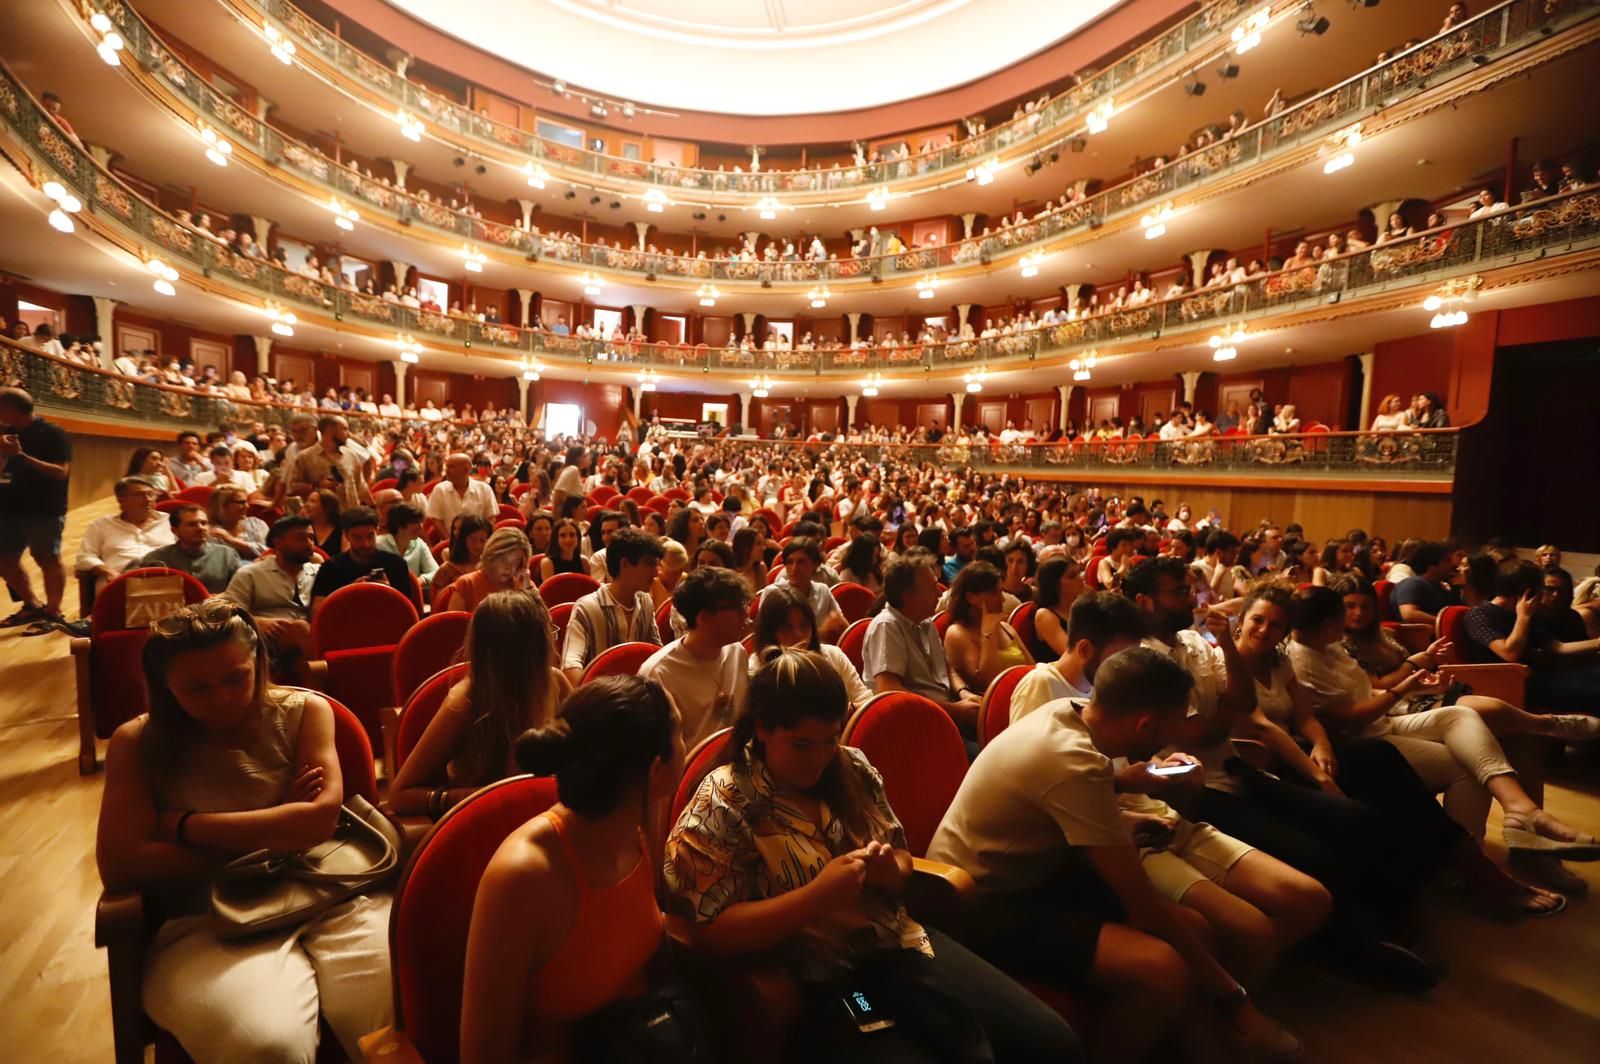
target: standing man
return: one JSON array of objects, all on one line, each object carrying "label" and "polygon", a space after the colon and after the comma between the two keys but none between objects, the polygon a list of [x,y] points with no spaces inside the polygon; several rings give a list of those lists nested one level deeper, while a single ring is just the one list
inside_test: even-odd
[{"label": "standing man", "polygon": [[364,474],[365,454],[349,443],[349,426],[345,418],[336,414],[322,416],[317,423],[319,438],[318,445],[298,451],[288,479],[290,494],[305,496],[317,490],[330,490],[338,496],[342,509],[371,503],[371,494]]},{"label": "standing man", "polygon": [[492,489],[486,482],[470,478],[471,458],[465,453],[454,453],[445,458],[445,476],[428,495],[424,526],[424,538],[431,543],[447,537],[457,516],[471,515],[479,517],[492,524],[500,511]]},{"label": "standing man", "polygon": [[[29,626],[27,634],[43,634],[64,621],[60,608],[67,579],[59,554],[64,525],[71,460],[71,442],[64,431],[34,414],[32,396],[16,388],[0,388],[0,576],[24,607],[0,623],[0,627]],[[44,579],[45,600],[41,603],[20,563],[23,550],[30,552]]]}]

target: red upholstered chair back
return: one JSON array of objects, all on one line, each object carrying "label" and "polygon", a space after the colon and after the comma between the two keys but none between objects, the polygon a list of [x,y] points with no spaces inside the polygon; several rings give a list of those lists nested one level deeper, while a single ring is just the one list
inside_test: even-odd
[{"label": "red upholstered chair back", "polygon": [[938,636],[942,640],[951,622],[950,616],[948,610],[940,610],[933,616],[933,626]]},{"label": "red upholstered chair back", "polygon": [[424,496],[428,496],[437,485],[442,482],[442,478],[435,478],[423,484],[420,490]]},{"label": "red upholstered chair back", "polygon": [[655,512],[663,517],[667,515],[670,510],[670,506],[671,500],[664,496],[654,495],[644,504],[644,508]]},{"label": "red upholstered chair back", "polygon": [[586,669],[582,678],[583,684],[607,676],[626,676],[636,674],[647,659],[660,649],[659,645],[647,642],[625,642],[608,648],[592,660]]},{"label": "red upholstered chair back", "polygon": [[823,544],[821,549],[826,553],[832,551],[846,542],[846,538],[842,536],[830,536],[824,540]]},{"label": "red upholstered chair back", "polygon": [[573,609],[573,603],[564,603],[548,608],[552,624],[557,630],[555,650],[558,655],[561,651],[564,640],[565,631],[570,619]]},{"label": "red upholstered chair back", "polygon": [[186,503],[196,503],[203,506],[207,504],[215,489],[213,485],[203,485],[185,488],[176,495],[177,500]]},{"label": "red upholstered chair back", "polygon": [[724,754],[732,734],[732,728],[725,728],[714,733],[701,741],[686,756],[685,767],[675,794],[666,827],[669,833],[683,813],[703,779]]},{"label": "red upholstered chair back", "polygon": [[197,579],[176,569],[151,567],[126,572],[111,580],[95,598],[91,613],[88,698],[92,713],[94,734],[101,739],[108,739],[118,726],[148,710],[147,690],[143,681],[142,654],[149,635],[147,628],[124,628],[127,585],[131,577],[177,576],[182,579],[185,603],[193,604],[208,598],[209,592]]},{"label": "red upholstered chair back", "polygon": [[1005,669],[991,681],[983,697],[978,718],[978,737],[980,746],[985,746],[1008,726],[1011,698],[1018,684],[1031,670],[1033,666],[1017,665]]},{"label": "red upholstered chair back", "polygon": [[1463,623],[1468,610],[1466,606],[1447,606],[1438,614],[1437,625],[1438,637],[1448,640],[1455,645],[1452,652],[1450,664],[1459,664],[1465,661],[1460,649],[1461,641],[1464,635]]},{"label": "red upholstered chair back", "polygon": [[514,506],[502,503],[499,503],[497,511],[497,520],[514,520],[518,522],[520,528],[521,516],[520,511]]},{"label": "red upholstered chair back", "polygon": [[149,567],[126,571],[108,582],[95,599],[91,614],[91,638],[120,631],[136,631],[143,635],[144,629],[128,629],[124,627],[127,585],[131,577],[180,577],[183,583],[185,604],[193,604],[208,598],[210,593],[196,578],[179,570],[161,567]]},{"label": "red upholstered chair back", "polygon": [[785,574],[786,570],[783,565],[781,563],[772,565],[767,572],[766,581],[766,586],[772,586]]},{"label": "red upholstered chair back", "polygon": [[398,703],[403,704],[424,681],[451,664],[462,649],[472,614],[464,611],[446,611],[432,614],[411,628],[401,639],[396,648],[393,667],[394,693]]},{"label": "red upholstered chair back", "polygon": [[466,661],[444,667],[426,679],[404,700],[396,731],[395,742],[395,766],[389,770],[390,779],[394,778],[441,706],[451,687],[468,673],[470,668]]},{"label": "red upholstered chair back", "polygon": [[558,573],[539,585],[538,592],[548,608],[552,608],[557,605],[574,602],[578,599],[597,590],[600,585],[593,578],[581,573]]},{"label": "red upholstered chair back", "polygon": [[635,486],[628,491],[626,497],[641,505],[647,503],[654,497],[654,493],[648,488],[643,486]]},{"label": "red upholstered chair back", "polygon": [[384,478],[372,484],[369,488],[373,494],[384,490],[397,489],[399,479],[391,477],[389,478]]},{"label": "red upholstered chair back", "polygon": [[669,597],[656,611],[655,618],[658,632],[661,636],[664,642],[669,642],[676,637],[671,634],[670,620],[672,608],[672,603]]},{"label": "red upholstered chair back", "polygon": [[430,552],[436,561],[442,561],[444,552],[449,548],[449,543],[448,539],[440,539],[430,545]]},{"label": "red upholstered chair back", "polygon": [[1028,648],[1031,655],[1036,638],[1034,615],[1038,607],[1035,602],[1023,602],[1010,615],[1009,624],[1016,631],[1024,646]]},{"label": "red upholstered chair back", "polygon": [[864,644],[868,627],[870,626],[871,618],[863,617],[850,623],[841,634],[837,645],[860,673],[863,667]]},{"label": "red upholstered chair back", "polygon": [[842,582],[831,589],[833,597],[847,621],[853,622],[866,617],[869,608],[876,597],[872,591],[864,586],[851,582]]},{"label": "red upholstered chair back", "polygon": [[486,866],[506,837],[557,802],[555,779],[515,776],[487,786],[450,810],[424,837],[410,859],[395,891],[389,930],[396,1026],[407,1033],[424,1061],[441,1062],[458,1060],[466,945],[476,892]]},{"label": "red upholstered chair back", "polygon": [[962,780],[968,765],[966,749],[958,728],[943,708],[922,696],[906,691],[893,691],[873,696],[851,717],[844,730],[843,743],[861,750],[882,775],[889,803],[904,827],[909,851],[915,856],[924,856],[935,831]]},{"label": "red upholstered chair back", "polygon": [[1377,599],[1380,621],[1389,621],[1398,619],[1392,611],[1392,595],[1395,585],[1391,580],[1380,579],[1373,582],[1373,589]]},{"label": "red upholstered chair back", "polygon": [[155,502],[153,506],[158,511],[169,514],[187,503],[183,500],[174,498]]},{"label": "red upholstered chair back", "polygon": [[502,517],[495,522],[493,526],[494,531],[507,528],[522,528],[523,522],[520,517],[508,518]]},{"label": "red upholstered chair back", "polygon": [[669,500],[675,499],[684,502],[688,502],[691,498],[689,494],[685,489],[678,487],[673,487],[662,493],[663,497]]},{"label": "red upholstered chair back", "polygon": [[761,517],[766,520],[769,534],[776,532],[782,523],[776,511],[768,507],[763,507],[756,510],[751,516],[754,517]]},{"label": "red upholstered chair back", "polygon": [[614,486],[610,485],[600,485],[587,497],[598,503],[604,504],[610,500],[618,498],[620,494]]},{"label": "red upholstered chair back", "polygon": [[313,643],[319,658],[331,651],[395,645],[418,620],[418,611],[407,595],[385,584],[373,583],[356,583],[338,589],[322,603],[312,622]]},{"label": "red upholstered chair back", "polygon": [[379,797],[373,750],[363,725],[353,712],[337,699],[325,693],[292,686],[288,689],[321,696],[329,702],[334,714],[334,737],[337,757],[343,779],[343,788],[346,795],[358,794],[374,805],[378,805]]}]

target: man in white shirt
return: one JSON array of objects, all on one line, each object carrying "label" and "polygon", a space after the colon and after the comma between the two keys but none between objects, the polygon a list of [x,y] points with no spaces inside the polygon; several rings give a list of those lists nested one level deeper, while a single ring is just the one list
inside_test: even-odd
[{"label": "man in white shirt", "polygon": [[688,633],[663,647],[640,667],[639,676],[657,679],[671,693],[680,712],[685,745],[691,748],[714,732],[730,725],[743,711],[748,689],[748,656],[741,643],[750,601],[749,591],[735,573],[726,569],[708,566],[687,574],[674,589],[673,604],[688,626]]},{"label": "man in white shirt", "polygon": [[179,455],[168,460],[170,471],[180,479],[185,487],[195,485],[198,477],[210,469],[210,464],[203,453],[201,437],[196,432],[186,430],[178,434],[177,441],[180,451]]},{"label": "man in white shirt", "polygon": [[1129,647],[1138,645],[1145,636],[1145,621],[1135,605],[1124,596],[1110,591],[1084,594],[1073,605],[1069,613],[1067,650],[1056,661],[1039,663],[1018,683],[1011,696],[1009,718],[1013,725],[1041,706],[1061,698],[1089,699],[1096,671],[1105,659]]},{"label": "man in white shirt", "polygon": [[392,396],[388,394],[384,394],[381,402],[378,406],[378,412],[380,416],[392,418],[398,418],[402,416],[402,411],[399,405],[395,403]]},{"label": "man in white shirt", "polygon": [[226,443],[219,442],[210,449],[211,469],[197,474],[193,480],[189,482],[189,486],[236,486],[245,491],[247,495],[255,493],[257,486],[253,477],[247,472],[234,469],[232,452]]},{"label": "man in white shirt", "polygon": [[566,453],[566,463],[558,475],[555,483],[552,487],[551,510],[558,513],[561,503],[569,496],[583,494],[583,467],[587,460],[587,452],[582,447],[569,447]]},{"label": "man in white shirt", "polygon": [[1183,423],[1182,412],[1174,411],[1166,423],[1161,426],[1158,435],[1161,440],[1172,440],[1181,438],[1187,435],[1187,430]]},{"label": "man in white shirt", "polygon": [[599,589],[576,600],[568,623],[562,649],[562,670],[575,687],[581,682],[585,669],[601,652],[623,642],[661,642],[654,617],[655,609],[649,591],[654,582],[664,553],[660,540],[640,529],[624,528],[614,532],[607,546],[607,582]]},{"label": "man in white shirt", "polygon": [[138,477],[125,477],[116,483],[114,490],[120,513],[96,518],[86,529],[75,563],[78,574],[94,574],[96,595],[113,578],[155,549],[173,544],[175,540],[167,515],[154,509],[155,491],[148,481]]},{"label": "man in white shirt", "polygon": [[492,489],[488,483],[470,478],[471,458],[463,453],[455,453],[448,456],[445,463],[445,477],[434,488],[428,497],[423,536],[431,542],[449,536],[452,523],[457,516],[470,514],[484,519],[492,524],[499,511]]}]

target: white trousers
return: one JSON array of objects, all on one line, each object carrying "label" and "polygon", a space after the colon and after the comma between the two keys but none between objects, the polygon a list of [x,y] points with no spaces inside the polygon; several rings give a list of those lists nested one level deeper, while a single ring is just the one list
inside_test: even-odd
[{"label": "white trousers", "polygon": [[291,932],[230,941],[217,940],[207,916],[184,917],[164,924],[154,940],[141,989],[145,1010],[155,1023],[173,1035],[197,1064],[224,1062],[231,1064],[314,1064],[319,1040],[319,1018],[324,1016],[351,1060],[360,1060],[359,1038],[392,1022],[392,992],[387,936],[391,895],[358,896]]},{"label": "white trousers", "polygon": [[1443,805],[1447,813],[1474,837],[1481,839],[1485,831],[1485,822],[1492,799],[1485,785],[1491,777],[1514,773],[1501,747],[1480,714],[1463,706],[1449,706],[1409,715],[1387,717],[1388,731],[1381,736],[1399,749],[1425,784],[1444,795]]}]

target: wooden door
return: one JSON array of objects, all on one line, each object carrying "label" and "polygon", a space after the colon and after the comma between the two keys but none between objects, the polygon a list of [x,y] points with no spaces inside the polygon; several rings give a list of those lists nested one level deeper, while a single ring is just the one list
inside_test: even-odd
[{"label": "wooden door", "polygon": [[315,361],[309,356],[274,353],[273,364],[276,378],[279,382],[292,381],[298,386],[306,386],[315,391]]},{"label": "wooden door", "polygon": [[1210,412],[1214,417],[1225,413],[1231,404],[1237,404],[1240,415],[1244,414],[1250,402],[1250,392],[1262,388],[1262,382],[1259,378],[1251,380],[1235,381],[1218,385],[1218,410]]},{"label": "wooden door", "polygon": [[376,396],[376,366],[354,366],[347,364],[341,364],[341,386],[355,390],[364,391],[370,396]]},{"label": "wooden door", "polygon": [[117,355],[129,354],[136,359],[148,352],[152,358],[160,355],[160,334],[153,329],[119,323],[116,327],[116,341],[115,348]]},{"label": "wooden door", "polygon": [[1140,392],[1139,415],[1148,433],[1158,431],[1166,416],[1170,416],[1176,404],[1176,389],[1165,389]]},{"label": "wooden door", "polygon": [[998,436],[1005,426],[1006,416],[1006,403],[1002,401],[980,402],[978,412],[978,422],[986,427],[991,436]]},{"label": "wooden door", "polygon": [[1025,418],[1032,421],[1034,432],[1042,439],[1056,428],[1056,400],[1051,398],[1028,399],[1025,404]]},{"label": "wooden door", "polygon": [[929,404],[919,404],[916,409],[916,425],[909,427],[925,429],[935,423],[942,430],[949,429],[947,404],[941,402]]},{"label": "wooden door", "polygon": [[414,375],[412,379],[412,389],[411,402],[420,409],[427,400],[432,400],[436,408],[441,408],[448,403],[448,382],[446,378]]},{"label": "wooden door", "polygon": [[197,370],[202,372],[208,367],[214,369],[219,381],[226,383],[230,376],[230,349],[228,345],[218,341],[195,338],[190,338],[189,355]]},{"label": "wooden door", "polygon": [[1089,400],[1087,429],[1099,427],[1101,421],[1105,421],[1109,424],[1111,420],[1119,415],[1119,398],[1116,393],[1106,395],[1096,396],[1090,395]]},{"label": "wooden door", "polygon": [[763,402],[760,409],[760,434],[764,437],[770,437],[775,426],[782,425],[788,425],[793,423],[793,413],[792,406],[787,403]]},{"label": "wooden door", "polygon": [[825,403],[813,403],[810,407],[810,430],[817,433],[832,433],[837,434],[839,430],[839,416],[838,405],[835,401]]}]

